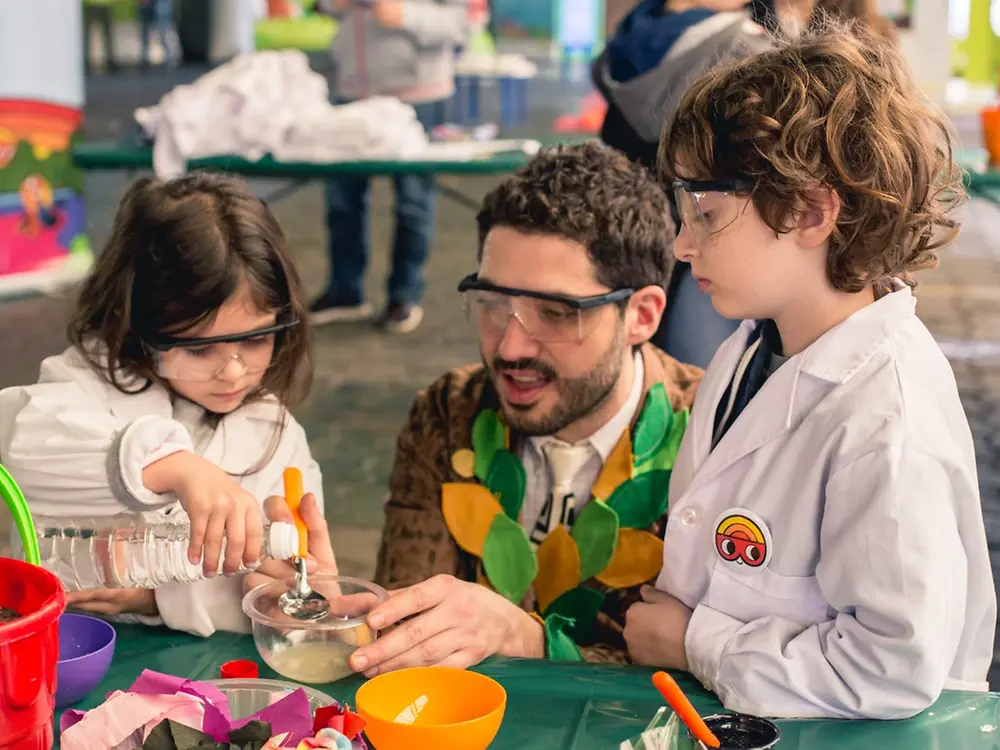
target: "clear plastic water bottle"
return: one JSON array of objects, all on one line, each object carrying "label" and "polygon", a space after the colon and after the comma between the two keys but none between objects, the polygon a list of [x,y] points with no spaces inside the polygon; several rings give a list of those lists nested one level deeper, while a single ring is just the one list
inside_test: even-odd
[{"label": "clear plastic water bottle", "polygon": [[[147,521],[140,515],[127,514],[103,517],[71,518],[34,517],[42,566],[58,576],[68,591],[102,588],[154,588],[169,582],[191,583],[205,578],[201,563],[192,564],[187,557],[191,527],[187,521]],[[295,525],[276,521],[265,526],[261,559],[290,559],[298,554],[298,535]],[[241,572],[251,571],[260,565],[241,566]],[[223,553],[220,557],[219,573],[222,573]]]}]

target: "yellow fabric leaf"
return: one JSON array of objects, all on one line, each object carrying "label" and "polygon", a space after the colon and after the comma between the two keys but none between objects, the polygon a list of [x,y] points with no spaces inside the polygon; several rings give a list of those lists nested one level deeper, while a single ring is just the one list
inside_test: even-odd
[{"label": "yellow fabric leaf", "polygon": [[581,565],[578,548],[565,526],[560,525],[548,534],[537,550],[538,572],[534,582],[535,594],[540,611],[544,613],[550,604],[562,594],[578,585]]},{"label": "yellow fabric leaf", "polygon": [[607,501],[618,486],[633,477],[633,462],[631,438],[627,429],[610,455],[592,488],[592,494],[599,499]]},{"label": "yellow fabric leaf", "polygon": [[621,589],[640,585],[656,577],[661,569],[663,560],[663,541],[647,531],[629,528],[620,529],[615,553],[610,563],[596,578],[602,584]]},{"label": "yellow fabric leaf", "polygon": [[474,476],[475,459],[475,455],[473,451],[468,449],[460,449],[453,454],[451,460],[452,467],[458,475],[464,478],[470,478]]},{"label": "yellow fabric leaf", "polygon": [[499,502],[489,490],[481,485],[468,483],[444,483],[442,487],[442,511],[450,533],[461,548],[471,554],[481,557],[486,537],[497,514],[503,512]]}]

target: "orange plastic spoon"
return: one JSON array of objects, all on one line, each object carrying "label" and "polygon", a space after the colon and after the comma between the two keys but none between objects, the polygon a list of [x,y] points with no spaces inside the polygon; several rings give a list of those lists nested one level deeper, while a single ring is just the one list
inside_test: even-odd
[{"label": "orange plastic spoon", "polygon": [[299,543],[298,556],[304,559],[308,556],[308,534],[306,525],[300,514],[300,507],[304,492],[303,485],[303,475],[299,469],[292,467],[285,469],[283,474],[285,501],[293,516],[294,522],[298,531]]},{"label": "orange plastic spoon", "polygon": [[654,674],[652,679],[655,686],[671,707],[688,728],[693,736],[705,745],[712,748],[719,748],[721,743],[706,724],[672,677],[665,672],[659,671]]}]

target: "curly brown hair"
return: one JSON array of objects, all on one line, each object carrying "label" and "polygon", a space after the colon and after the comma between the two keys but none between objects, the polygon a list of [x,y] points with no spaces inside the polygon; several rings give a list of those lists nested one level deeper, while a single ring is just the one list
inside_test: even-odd
[{"label": "curly brown hair", "polygon": [[273,310],[299,319],[299,324],[277,335],[272,363],[251,400],[273,393],[285,408],[292,408],[307,395],[312,379],[312,354],[304,296],[285,236],[270,210],[242,181],[217,174],[195,173],[166,183],[151,177],[138,178],[125,192],[114,219],[111,235],[88,279],[84,283],[67,331],[71,342],[108,382],[123,393],[137,392],[162,381],[156,373],[152,350],[144,343],[155,333],[177,333],[209,319],[246,284],[261,312]]},{"label": "curly brown hair", "polygon": [[693,84],[660,140],[659,161],[660,178],[671,182],[682,168],[688,178],[746,178],[755,185],[751,198],[762,219],[777,233],[790,232],[801,212],[812,205],[818,189],[827,188],[838,195],[841,209],[829,242],[827,274],[835,289],[856,293],[872,282],[881,294],[891,276],[915,286],[910,273],[938,265],[937,249],[954,239],[960,226],[949,214],[965,197],[960,171],[953,162],[950,128],[944,116],[923,100],[897,47],[871,28],[828,21],[823,25],[757,56],[713,71]]},{"label": "curly brown hair", "polygon": [[494,226],[504,226],[526,233],[553,236],[576,241],[586,248],[600,282],[611,289],[665,286],[673,266],[673,241],[675,233],[666,194],[648,171],[618,152],[595,142],[544,150],[487,195],[477,216],[480,260],[486,236]]}]

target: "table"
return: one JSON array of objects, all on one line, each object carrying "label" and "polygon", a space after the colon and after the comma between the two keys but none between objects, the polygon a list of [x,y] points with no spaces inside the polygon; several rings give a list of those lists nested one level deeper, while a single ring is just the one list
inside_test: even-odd
[{"label": "table", "polygon": [[1000,170],[990,166],[988,154],[984,148],[970,148],[968,149],[956,149],[954,156],[955,162],[966,171],[966,186],[970,196],[980,198],[1000,205]]},{"label": "table", "polygon": [[[503,724],[492,748],[498,750],[536,748],[548,750],[617,750],[620,741],[638,736],[662,704],[649,681],[653,670],[643,668],[494,658],[475,669],[498,680],[508,692],[508,704]],[[783,735],[778,750],[1000,750],[1000,694],[949,692],[919,718],[895,722],[851,722],[824,720],[779,722]],[[205,640],[164,629],[119,625],[116,653],[112,667],[102,684],[75,708],[90,709],[101,703],[109,691],[127,688],[144,668],[194,679],[217,679],[222,662],[237,658],[251,658],[261,663],[251,637],[221,632]],[[718,700],[686,675],[678,675],[678,681],[703,715],[721,710]],[[314,686],[337,699],[354,705],[354,695],[363,678],[352,677],[331,685]],[[262,664],[261,677],[280,678]]]},{"label": "table", "polygon": [[[218,156],[188,161],[188,169],[230,172],[246,177],[284,180],[288,183],[264,197],[267,202],[275,202],[291,194],[310,182],[339,174],[363,174],[373,176],[391,176],[399,174],[426,174],[460,176],[508,174],[523,166],[531,158],[524,153],[514,151],[494,154],[488,157],[469,160],[372,160],[330,163],[297,163],[276,161],[269,155],[255,162],[238,156]],[[77,166],[84,171],[147,171],[153,169],[153,152],[151,146],[134,138],[126,141],[103,141],[83,143],[74,147],[73,154]],[[476,212],[481,208],[481,201],[439,182],[436,187],[440,194]],[[560,143],[580,143],[588,138],[549,137],[538,138],[545,146]]]}]

